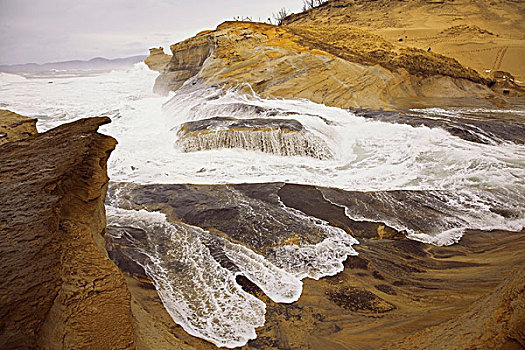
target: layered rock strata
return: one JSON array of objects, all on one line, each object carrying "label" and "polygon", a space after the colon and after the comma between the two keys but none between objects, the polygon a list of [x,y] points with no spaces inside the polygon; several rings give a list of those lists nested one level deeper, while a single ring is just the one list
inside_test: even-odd
[{"label": "layered rock strata", "polygon": [[173,57],[156,81],[154,90],[160,94],[175,91],[192,78],[193,83],[241,88],[243,92],[255,92],[263,97],[294,98],[305,98],[315,102],[338,107],[390,108],[395,107],[441,105],[446,104],[461,105],[502,106],[507,104],[504,98],[490,89],[490,79],[483,77],[475,71],[462,65],[456,60],[442,55],[411,47],[398,47],[379,36],[361,29],[342,24],[329,26],[309,25],[294,25],[278,27],[259,23],[225,22],[214,31],[204,33],[172,46]]},{"label": "layered rock strata", "polygon": [[36,124],[37,120],[35,119],[22,116],[7,110],[0,110],[0,145],[17,140],[26,138],[37,133]]},{"label": "layered rock strata", "polygon": [[109,118],[94,118],[80,120],[30,137],[0,146],[0,257],[0,347],[4,349],[36,348],[55,349],[133,349],[134,341],[131,320],[130,297],[124,278],[114,264],[108,259],[103,240],[106,225],[104,202],[108,182],[106,162],[116,143],[115,139],[97,133],[98,126],[110,122]]},{"label": "layered rock strata", "polygon": [[264,97],[289,98],[306,98],[315,102],[338,107],[389,108],[443,106],[515,107],[523,104],[525,74],[520,59],[525,51],[525,42],[522,37],[524,17],[523,3],[516,1],[448,1],[432,2],[421,0],[397,1],[333,0],[313,9],[287,17],[280,26],[246,22],[225,22],[212,31],[204,31],[189,39],[171,46],[173,57],[157,80],[154,91],[165,94],[178,89],[192,77],[192,83],[216,84],[227,87],[249,85],[242,91],[256,93]]},{"label": "layered rock strata", "polygon": [[394,347],[407,349],[436,348],[445,348],[453,344],[459,349],[474,349],[478,348],[493,349],[525,349],[525,264],[521,264],[509,271],[506,280],[499,285],[492,293],[476,301],[467,311],[456,318],[434,327],[419,332],[394,345]]},{"label": "layered rock strata", "polygon": [[161,47],[157,48],[151,48],[150,50],[150,54],[146,60],[143,62],[152,70],[159,71],[159,72],[163,71],[171,59],[171,56],[164,53],[164,49]]},{"label": "layered rock strata", "polygon": [[206,150],[236,148],[259,151],[282,156],[307,156],[319,159],[331,159],[333,155],[325,141],[306,130],[299,121],[292,119],[268,119],[264,118],[238,119],[230,117],[214,117],[207,119],[183,123],[179,129],[177,143],[185,153]]}]

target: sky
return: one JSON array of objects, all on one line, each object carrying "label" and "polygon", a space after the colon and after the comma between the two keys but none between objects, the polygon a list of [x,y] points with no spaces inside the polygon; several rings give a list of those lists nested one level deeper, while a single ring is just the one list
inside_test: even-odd
[{"label": "sky", "polygon": [[96,57],[114,58],[148,54],[148,49],[152,47],[164,46],[167,52],[169,45],[190,37],[205,29],[213,29],[225,20],[232,20],[238,16],[249,16],[256,20],[264,21],[284,6],[291,12],[299,12],[302,5],[302,0],[265,0],[261,1],[239,0],[191,0],[187,1],[179,0],[0,0],[0,64],[41,63],[80,59],[84,60]]}]

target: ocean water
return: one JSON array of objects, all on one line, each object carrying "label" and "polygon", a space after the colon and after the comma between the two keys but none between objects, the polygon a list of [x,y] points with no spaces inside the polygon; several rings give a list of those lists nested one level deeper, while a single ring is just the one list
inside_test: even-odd
[{"label": "ocean water", "polygon": [[[304,100],[263,99],[255,95],[201,85],[193,79],[177,92],[165,97],[153,94],[152,89],[157,73],[151,71],[142,63],[127,70],[107,72],[98,75],[61,72],[35,77],[0,73],[0,107],[28,116],[38,117],[39,132],[82,117],[110,116],[113,123],[102,128],[102,132],[115,137],[120,142],[110,158],[109,170],[111,181],[147,184],[166,184],[181,183],[204,184],[280,182],[316,185],[354,191],[374,192],[377,202],[389,203],[389,210],[359,210],[329,190],[322,192],[326,199],[344,208],[347,215],[354,220],[377,221],[407,232],[412,239],[438,245],[447,245],[457,242],[467,229],[522,230],[525,224],[525,146],[507,142],[474,143],[452,135],[443,129],[394,124],[362,118],[349,111],[317,104]],[[232,347],[242,345],[256,336],[254,329],[264,324],[264,304],[242,290],[235,282],[235,273],[219,268],[202,242],[210,233],[195,227],[171,224],[162,214],[127,210],[119,207],[118,198],[114,198],[108,208],[108,224],[116,226],[134,227],[148,231],[149,243],[140,247],[150,258],[144,269],[151,276],[170,315],[190,333],[222,346]],[[275,260],[270,261],[245,247],[222,239],[228,258],[246,268],[242,272],[276,302],[292,302],[300,297],[303,277],[320,278],[338,273],[346,256],[356,254],[352,247],[357,241],[339,230],[299,212],[293,212],[297,217],[314,225],[321,225],[325,234],[323,242],[303,246],[289,245],[281,247]],[[204,138],[186,142],[179,132],[181,124],[221,117],[249,120],[257,118],[297,120],[304,127],[302,133],[286,138],[285,153],[278,151],[283,139],[271,133],[260,133],[254,138],[249,131],[240,131],[232,138],[225,138],[224,128],[210,131]],[[440,213],[430,224],[406,219],[404,212],[409,201],[410,208],[429,207]],[[184,262],[200,279],[177,284],[182,276],[169,262],[185,260],[184,256],[194,256],[193,260]],[[431,118],[461,116],[462,110],[430,109],[417,111]],[[468,113],[509,113],[524,115],[522,111],[499,111],[469,110]],[[396,191],[412,190],[410,197],[397,197]],[[170,249],[158,249],[159,236]],[[315,158],[316,147],[329,156]],[[303,145],[313,148],[311,152],[297,152]]]}]

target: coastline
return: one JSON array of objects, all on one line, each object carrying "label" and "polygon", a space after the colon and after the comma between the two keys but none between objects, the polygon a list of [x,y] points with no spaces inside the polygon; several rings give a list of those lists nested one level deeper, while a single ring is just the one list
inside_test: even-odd
[{"label": "coastline", "polygon": [[[307,278],[303,280],[303,291],[299,300],[292,304],[273,303],[255,284],[240,275],[237,280],[244,290],[265,302],[267,308],[265,325],[257,330],[257,339],[249,341],[242,349],[300,349],[307,348],[344,349],[411,348],[404,338],[420,336],[430,349],[439,348],[443,339],[426,337],[419,333],[448,322],[454,322],[471,308],[482,303],[482,299],[514,277],[513,269],[523,269],[525,261],[521,254],[525,249],[525,232],[468,230],[457,244],[441,247],[410,240],[395,232],[379,228],[376,222],[354,222],[348,232],[359,239],[359,244],[354,246],[359,255],[348,257],[344,264],[344,270],[336,275],[316,280]],[[110,235],[106,237],[110,256],[124,273],[133,301],[132,306],[136,328],[142,336],[140,340],[145,348],[168,349],[178,343],[196,349],[215,349],[215,345],[189,335],[171,319],[156,292],[153,283],[141,267],[134,262],[134,256],[143,260],[125,241],[115,240]],[[130,191],[125,197],[130,201],[124,207],[161,211],[168,214],[168,220],[174,223],[185,222],[179,215],[176,198],[187,204],[184,198],[194,198],[184,193],[184,187],[178,187],[178,194],[170,200],[172,206],[160,203],[168,193],[165,189],[157,191],[152,184],[145,193],[139,189],[133,196]],[[287,185],[290,189],[279,194],[284,202],[309,200],[313,208],[308,214],[326,220],[337,226],[342,224],[340,214],[336,209],[324,208],[319,201],[309,194],[308,186]],[[519,323],[513,323],[514,328],[497,332],[483,331],[484,341],[514,344],[525,340],[513,338]],[[208,222],[218,229],[222,220],[220,212],[207,211],[205,201],[195,214],[198,219],[201,211],[207,219],[199,221],[205,228]],[[246,193],[263,198],[272,184],[240,185]],[[482,306],[489,313],[518,313],[523,311],[503,307],[493,302]],[[207,193],[217,186],[190,186],[194,192],[193,196]],[[472,334],[475,328],[460,327],[456,331]],[[513,283],[518,289],[525,287],[525,281],[521,279]],[[461,348],[475,346],[477,339],[468,338],[472,342],[463,344]],[[225,233],[213,229],[220,236]],[[251,241],[247,234],[245,243]],[[211,207],[218,205],[210,202]]]},{"label": "coastline", "polygon": [[[345,349],[412,348],[406,345],[398,344],[406,338],[427,329],[455,319],[468,311],[472,304],[478,304],[501,284],[512,277],[516,267],[523,269],[525,259],[519,256],[525,248],[524,232],[488,232],[470,231],[457,245],[441,248],[407,240],[398,241],[382,240],[361,242],[356,248],[360,255],[356,257],[350,257],[345,263],[345,270],[334,277],[326,277],[318,281],[305,278],[302,296],[295,304],[280,304],[274,303],[249,282],[243,287],[261,298],[267,305],[266,324],[257,331],[258,338],[251,341],[242,349],[297,349],[304,348]],[[169,349],[178,346],[196,349],[217,349],[214,345],[203,340],[190,336],[178,325],[169,316],[149,279],[142,277],[132,277],[124,271],[128,287],[132,296],[132,306],[135,327],[140,330],[139,342],[144,348]],[[525,339],[503,339],[509,343],[524,342]],[[469,332],[473,329],[458,328],[457,332]],[[437,344],[446,340],[436,339],[436,344],[429,349],[438,348]],[[415,261],[406,253],[419,255]]]}]

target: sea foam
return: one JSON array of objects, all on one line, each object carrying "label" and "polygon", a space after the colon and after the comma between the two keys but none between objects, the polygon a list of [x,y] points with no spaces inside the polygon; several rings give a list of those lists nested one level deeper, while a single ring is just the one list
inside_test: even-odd
[{"label": "sea foam", "polygon": [[[302,278],[307,277],[320,278],[326,275],[332,275],[342,270],[342,263],[348,256],[357,254],[351,246],[357,242],[345,233],[335,229],[325,228],[328,237],[316,245],[301,246],[289,245],[277,249],[273,259],[268,259],[245,246],[231,242],[223,237],[217,237],[209,232],[187,224],[169,222],[164,214],[142,210],[127,210],[110,206],[106,209],[108,213],[108,234],[115,234],[111,228],[119,228],[116,238],[122,239],[126,229],[138,229],[144,232],[145,239],[137,240],[127,235],[128,244],[147,258],[145,262],[140,262],[146,274],[152,279],[163,303],[171,317],[190,334],[207,340],[218,346],[231,348],[245,345],[250,340],[256,337],[255,329],[263,325],[265,320],[265,304],[257,298],[246,292],[236,283],[236,275],[243,275],[254,283],[269,297],[275,302],[290,303],[299,299],[302,291]],[[227,256],[236,266],[237,270],[231,271],[221,266],[213,257],[205,243],[210,239],[218,239]]]}]

